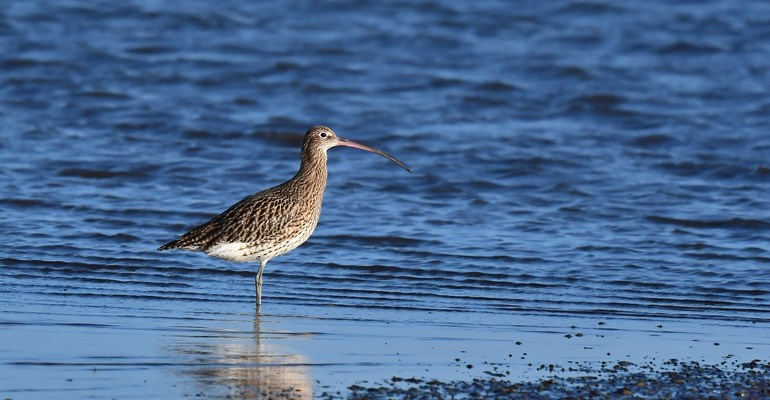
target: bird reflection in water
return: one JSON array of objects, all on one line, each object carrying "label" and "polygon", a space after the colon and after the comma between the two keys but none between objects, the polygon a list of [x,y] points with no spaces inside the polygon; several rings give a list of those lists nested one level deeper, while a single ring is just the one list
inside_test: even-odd
[{"label": "bird reflection in water", "polygon": [[192,369],[183,369],[182,374],[193,377],[194,381],[185,390],[185,395],[211,397],[221,397],[241,399],[261,399],[269,397],[275,399],[309,399],[313,397],[309,362],[306,356],[301,354],[289,354],[275,344],[275,339],[308,335],[304,333],[278,332],[263,332],[261,323],[262,316],[258,311],[254,318],[253,332],[224,331],[185,337],[200,340],[195,342],[180,343],[176,350],[187,358],[191,357]]}]

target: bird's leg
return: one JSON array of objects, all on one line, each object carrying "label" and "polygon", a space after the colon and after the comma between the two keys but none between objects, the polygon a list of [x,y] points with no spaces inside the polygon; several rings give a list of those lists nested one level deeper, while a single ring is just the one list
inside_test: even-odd
[{"label": "bird's leg", "polygon": [[259,281],[261,277],[259,275],[255,275],[256,300],[255,307],[256,305],[256,314],[259,315],[261,311],[261,291],[259,283],[261,283]]},{"label": "bird's leg", "polygon": [[257,305],[261,305],[261,276],[257,275],[257,277],[255,277],[256,297],[256,301]]},{"label": "bird's leg", "polygon": [[257,273],[255,278],[256,296],[256,302],[258,306],[261,305],[261,297],[262,285],[263,281],[262,277],[267,260],[260,260],[260,266]]}]

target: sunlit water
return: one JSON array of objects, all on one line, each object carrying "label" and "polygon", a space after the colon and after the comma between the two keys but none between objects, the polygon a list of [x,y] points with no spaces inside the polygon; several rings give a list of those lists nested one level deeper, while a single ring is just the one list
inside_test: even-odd
[{"label": "sunlit water", "polygon": [[[257,397],[260,391],[283,391],[300,397],[344,390],[351,382],[385,380],[394,375],[466,379],[498,367],[514,379],[536,376],[531,364],[607,359],[688,357],[716,361],[724,357],[767,358],[770,354],[770,83],[770,4],[762,1],[622,4],[606,1],[548,3],[471,2],[286,4],[282,2],[37,2],[11,2],[0,9],[0,304],[0,394],[11,398],[174,397],[189,395]],[[312,124],[330,125],[338,134],[391,152],[413,168],[412,175],[376,155],[346,148],[330,150],[330,176],[321,223],[308,244],[269,263],[265,277],[263,316],[254,316],[253,265],[230,263],[191,253],[154,250],[251,193],[281,183],[296,172],[301,134]]]}]

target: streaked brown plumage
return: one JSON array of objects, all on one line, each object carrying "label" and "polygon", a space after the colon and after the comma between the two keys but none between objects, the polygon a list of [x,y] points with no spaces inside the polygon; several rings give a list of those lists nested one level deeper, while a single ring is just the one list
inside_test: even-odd
[{"label": "streaked brown plumage", "polygon": [[301,162],[299,170],[293,178],[277,186],[257,193],[245,198],[208,222],[186,233],[179,239],[163,245],[157,250],[179,249],[203,251],[212,256],[238,262],[258,261],[260,265],[255,280],[257,305],[261,304],[262,275],[266,264],[270,259],[285,254],[305,242],[312,234],[318,222],[327,180],[327,150],[336,146],[354,147],[381,155],[391,160],[410,172],[409,168],[392,156],[379,150],[338,137],[331,129],[323,126],[314,126],[308,130],[304,137],[301,154]]}]

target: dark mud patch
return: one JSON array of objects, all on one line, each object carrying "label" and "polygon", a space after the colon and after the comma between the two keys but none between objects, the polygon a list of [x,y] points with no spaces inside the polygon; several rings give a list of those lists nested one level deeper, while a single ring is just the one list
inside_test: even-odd
[{"label": "dark mud patch", "polygon": [[685,362],[670,360],[663,363],[653,362],[641,365],[621,360],[614,364],[596,363],[593,367],[585,363],[564,368],[551,365],[542,368],[556,373],[535,381],[521,382],[496,377],[447,382],[434,379],[405,378],[393,377],[390,381],[374,386],[353,385],[346,396],[326,394],[319,396],[325,399],[341,398],[354,399],[534,399],[568,398],[575,399],[658,398],[695,399],[764,399],[770,397],[770,362],[753,361],[740,363],[735,361],[712,365],[703,365],[695,361]]}]

